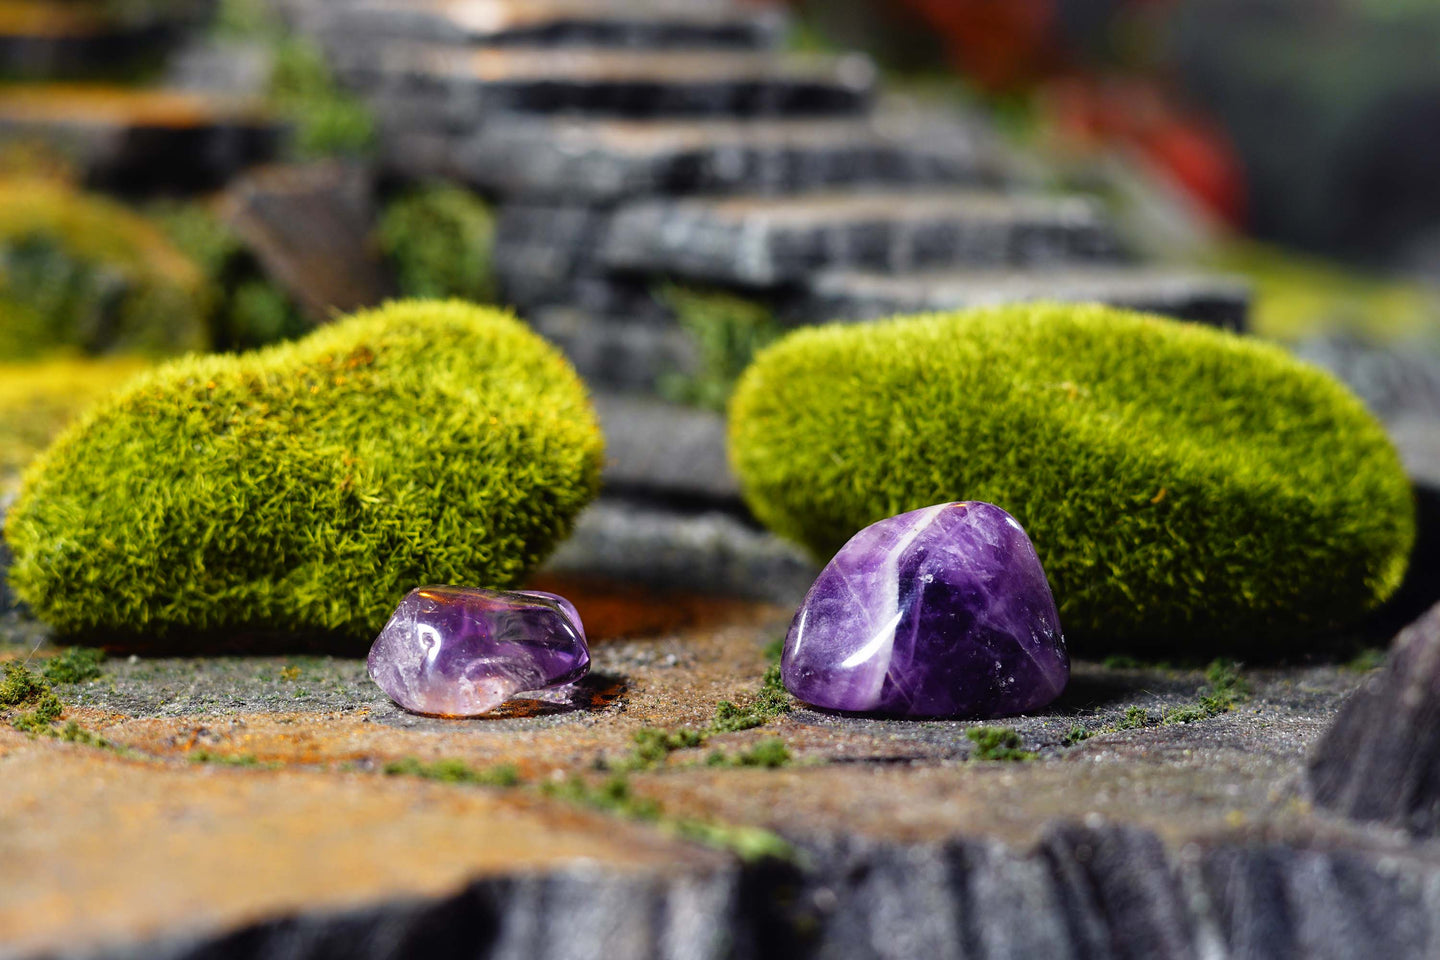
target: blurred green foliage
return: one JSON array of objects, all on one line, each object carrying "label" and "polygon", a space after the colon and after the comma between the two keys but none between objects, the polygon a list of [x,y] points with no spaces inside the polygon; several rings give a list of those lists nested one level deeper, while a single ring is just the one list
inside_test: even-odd
[{"label": "blurred green foliage", "polygon": [[657,386],[661,395],[672,401],[714,410],[723,410],[740,376],[749,365],[756,352],[778,338],[783,331],[769,305],[724,291],[670,285],[661,290],[659,297],[674,311],[678,324],[695,340],[699,353],[699,366],[694,374],[675,372],[662,378]]},{"label": "blurred green foliage", "polygon": [[376,232],[377,243],[394,268],[401,295],[410,297],[457,298],[484,303],[493,302],[497,296],[491,265],[495,227],[493,215],[484,200],[468,190],[452,184],[437,183],[420,186],[391,200],[381,215]]},{"label": "blurred green foliage", "polygon": [[365,104],[340,88],[321,51],[307,40],[293,33],[263,0],[220,0],[216,8],[213,32],[220,39],[262,44],[271,51],[274,61],[267,94],[272,106],[295,127],[292,148],[297,160],[333,156],[362,156],[370,154],[375,144],[375,122]]}]

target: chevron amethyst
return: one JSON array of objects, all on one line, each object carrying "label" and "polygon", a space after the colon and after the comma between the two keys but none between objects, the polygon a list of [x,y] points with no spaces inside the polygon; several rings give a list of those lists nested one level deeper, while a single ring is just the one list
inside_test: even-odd
[{"label": "chevron amethyst", "polygon": [[1052,594],[1032,543],[1017,521],[1001,508],[980,501],[941,504],[884,519],[858,532],[831,560],[810,589],[786,636],[781,664],[783,684],[796,697],[823,708],[907,716],[959,716],[981,718],[1010,715],[1042,707],[1060,695],[1069,677],[1069,662]]},{"label": "chevron amethyst", "polygon": [[488,712],[516,694],[571,683],[588,673],[590,658],[581,621],[572,603],[556,595],[537,591],[507,592],[448,586],[427,586],[412,591],[404,598],[372,646],[368,659],[369,675],[381,689],[407,711],[444,716],[472,716]]}]

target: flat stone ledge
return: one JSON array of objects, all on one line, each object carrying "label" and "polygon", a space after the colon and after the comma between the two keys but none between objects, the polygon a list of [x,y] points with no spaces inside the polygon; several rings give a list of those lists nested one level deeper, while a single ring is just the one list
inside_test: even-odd
[{"label": "flat stone ledge", "polygon": [[818,572],[818,566],[795,547],[739,519],[735,514],[716,510],[678,510],[663,504],[602,497],[582,514],[572,535],[542,568],[550,575],[587,576],[672,590],[687,590],[713,595],[744,597],[789,605],[798,603]]},{"label": "flat stone ledge", "polygon": [[696,48],[764,49],[781,45],[789,20],[779,8],[712,2],[614,2],[585,3],[574,0],[541,0],[537,2],[510,0],[362,0],[337,4],[320,4],[306,26],[321,36],[327,45],[411,41],[473,47],[617,47],[641,49]]},{"label": "flat stone ledge", "polygon": [[841,271],[819,274],[810,282],[808,295],[795,312],[794,319],[803,322],[874,319],[901,314],[945,311],[1032,301],[1095,302],[1204,323],[1237,332],[1245,330],[1251,292],[1245,281],[1228,277],[1148,267],[1091,267],[1064,270],[952,271],[892,275]]},{"label": "flat stone ledge", "polygon": [[967,191],[923,192],[867,190],[783,198],[739,198],[710,200],[642,201],[619,209],[609,227],[597,260],[611,270],[668,273],[698,280],[761,288],[801,283],[818,270],[848,268],[897,273],[961,266],[1036,265],[1114,260],[1121,252],[1100,209],[1088,200]]},{"label": "flat stone ledge", "polygon": [[412,120],[414,125],[469,130],[476,122],[510,114],[576,113],[622,117],[712,116],[855,115],[868,108],[875,82],[875,68],[864,57],[816,58],[768,53],[691,52],[622,52],[595,50],[468,50],[422,45],[391,45],[377,51],[337,50],[332,58],[341,77],[371,97],[381,115]]},{"label": "flat stone ledge", "polygon": [[602,476],[607,488],[646,491],[657,495],[739,503],[739,484],[729,467],[726,455],[726,426],[721,414],[638,396],[599,394],[593,397],[606,439],[606,464]]},{"label": "flat stone ledge", "polygon": [[866,119],[688,120],[654,123],[601,119],[563,118],[488,124],[477,135],[455,137],[447,157],[449,170],[481,188],[506,197],[566,203],[606,204],[646,195],[788,194],[857,184],[914,186],[937,185],[998,186],[1007,180],[1001,152],[978,125],[943,116],[887,115],[883,110]]}]

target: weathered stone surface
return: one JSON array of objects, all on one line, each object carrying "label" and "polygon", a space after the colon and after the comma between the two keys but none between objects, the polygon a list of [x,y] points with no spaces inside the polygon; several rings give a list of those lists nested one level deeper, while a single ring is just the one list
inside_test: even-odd
[{"label": "weathered stone surface", "polygon": [[561,349],[588,384],[601,389],[653,393],[661,380],[669,375],[694,373],[697,365],[697,349],[692,339],[674,324],[633,321],[629,317],[596,315],[572,308],[548,308],[530,317],[530,325]]},{"label": "weathered stone surface", "polygon": [[872,319],[900,314],[942,311],[1027,301],[1096,302],[1210,324],[1238,332],[1245,330],[1250,298],[1248,285],[1237,279],[1157,268],[1135,267],[1092,267],[1079,269],[1032,271],[976,270],[905,274],[884,274],[838,271],[819,274],[810,281],[808,295],[792,316],[798,322]]},{"label": "weathered stone surface", "polygon": [[369,238],[372,218],[371,177],[363,167],[338,162],[308,165],[266,167],[248,174],[227,189],[221,208],[223,217],[261,263],[268,275],[292,295],[313,323],[324,323],[338,314],[380,303],[392,289]]},{"label": "weathered stone surface", "polygon": [[[593,699],[561,707],[537,703],[482,722],[406,716],[365,680],[361,661],[290,657],[107,661],[101,680],[59,688],[75,718],[134,752],[127,756],[0,731],[1,919],[13,954],[125,957],[384,957],[419,951],[430,957],[717,956],[1168,957],[1428,956],[1436,949],[1440,857],[1431,849],[1313,815],[1289,785],[1330,713],[1356,680],[1331,666],[1249,670],[1254,692],[1236,711],[1189,724],[1113,729],[1132,705],[1157,718],[1166,707],[1192,703],[1202,679],[1196,671],[1110,669],[1078,662],[1069,692],[1054,708],[1013,722],[1040,760],[1023,764],[967,764],[969,723],[859,719],[800,709],[760,730],[716,736],[710,746],[731,752],[779,735],[800,762],[778,770],[709,768],[684,751],[659,769],[632,775],[632,790],[663,803],[667,814],[770,827],[801,847],[802,863],[745,865],[647,829],[520,789],[505,791],[379,776],[383,764],[405,757],[462,759],[476,768],[513,762],[528,782],[591,770],[599,757],[623,757],[641,725],[703,725],[720,698],[744,702],[766,664],[760,646],[783,629],[789,610],[711,605],[621,593],[630,619],[606,612],[615,595],[544,583],[575,599],[595,644]],[[193,762],[200,755],[254,758],[247,768]],[[1061,744],[1075,724],[1098,732],[1078,747]],[[30,640],[0,648],[0,655],[25,656]],[[664,619],[642,627],[646,607]]]},{"label": "weathered stone surface", "polygon": [[799,602],[819,566],[792,545],[726,511],[700,504],[684,509],[668,505],[663,498],[630,500],[604,496],[579,517],[574,533],[547,562],[543,570],[555,575],[586,576],[671,590],[686,590],[721,596],[745,597],[786,604]]},{"label": "weathered stone surface", "polygon": [[126,18],[115,16],[116,11],[97,4],[27,0],[9,0],[0,12],[0,68],[6,78],[45,79],[94,75],[103,71],[119,72],[154,54],[158,47],[173,36],[175,28],[186,15],[189,4],[176,3],[167,21],[144,13]]},{"label": "weathered stone surface", "polygon": [[1440,830],[1440,609],[1439,605],[1406,630],[1396,640],[1384,669],[1370,676],[1360,690],[1344,704],[1330,729],[1317,745],[1307,772],[1316,803],[1354,819],[1385,822],[1428,837]]},{"label": "weathered stone surface", "polygon": [[953,117],[915,114],[898,107],[886,107],[867,119],[696,120],[659,124],[607,119],[547,118],[488,124],[473,136],[455,138],[445,150],[444,172],[458,176],[488,191],[509,197],[566,203],[603,204],[649,195],[762,193],[781,194],[855,184],[924,185],[997,185],[1005,181],[1000,150],[977,125],[957,122]]},{"label": "weathered stone surface", "polygon": [[0,93],[0,141],[44,142],[69,158],[93,185],[121,189],[164,187],[171,190],[213,188],[249,165],[272,158],[279,149],[282,129],[252,103],[230,97],[175,91],[99,86],[10,86]]},{"label": "weathered stone surface", "polygon": [[607,461],[602,476],[608,490],[642,491],[657,496],[739,502],[739,487],[726,458],[725,423],[721,414],[636,396],[602,394],[592,397],[606,438]]},{"label": "weathered stone surface", "polygon": [[673,48],[678,47],[755,49],[779,46],[788,21],[778,8],[705,0],[650,2],[627,0],[587,3],[576,0],[428,0],[360,0],[356,2],[321,4],[308,26],[322,34],[329,45],[402,40],[476,47],[584,47]]},{"label": "weathered stone surface", "polygon": [[1388,346],[1372,343],[1353,335],[1331,334],[1307,338],[1295,346],[1295,353],[1302,359],[1328,369],[1346,383],[1383,420],[1389,421],[1400,416],[1422,416],[1440,420],[1440,344],[1433,342],[1404,343]]},{"label": "weathered stone surface", "polygon": [[608,269],[664,272],[701,280],[764,288],[802,281],[817,270],[832,268],[868,269],[895,273],[950,266],[1048,265],[1114,259],[1118,254],[1115,241],[1097,207],[1084,200],[957,191],[944,193],[865,191],[783,198],[747,198],[640,202],[620,208],[608,228],[598,258]]},{"label": "weathered stone surface", "polygon": [[411,128],[473,130],[477,122],[506,114],[546,114],[576,112],[617,117],[716,116],[853,115],[866,109],[874,83],[874,67],[864,58],[816,59],[775,54],[702,51],[670,52],[626,52],[595,50],[467,50],[427,45],[390,45],[378,51],[339,49],[333,58],[340,74],[371,97],[381,115]]}]

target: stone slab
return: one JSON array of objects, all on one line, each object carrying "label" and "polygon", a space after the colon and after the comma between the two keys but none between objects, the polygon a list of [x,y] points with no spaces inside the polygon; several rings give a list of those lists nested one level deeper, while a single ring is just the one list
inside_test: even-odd
[{"label": "stone slab", "polygon": [[283,128],[251,100],[193,92],[87,85],[49,85],[11,86],[0,91],[0,142],[42,142],[69,158],[92,185],[120,189],[199,189],[217,186],[245,167],[275,157],[283,139]]},{"label": "stone slab", "polygon": [[1385,822],[1419,835],[1432,836],[1440,829],[1440,606],[1436,607],[1400,635],[1384,669],[1369,677],[1359,691],[1346,702],[1315,751],[1306,773],[1317,804],[1356,820]]},{"label": "stone slab", "polygon": [[818,565],[798,549],[731,512],[703,507],[680,510],[666,503],[606,495],[581,514],[574,532],[543,568],[553,575],[589,577],[667,590],[746,598],[793,605],[798,603],[819,571]]},{"label": "stone slab", "polygon": [[808,293],[791,318],[801,323],[873,319],[900,314],[934,312],[1029,301],[1096,302],[1209,324],[1237,332],[1245,330],[1251,292],[1245,281],[1227,277],[1152,267],[1094,267],[1064,270],[982,270],[895,274],[836,271],[816,275],[808,285]]},{"label": "stone slab", "polygon": [[151,16],[119,17],[103,4],[42,0],[6,0],[0,7],[0,72],[8,79],[22,78],[32,80],[94,75],[100,72],[122,70],[154,54],[192,10],[185,4],[177,4],[170,22]]},{"label": "stone slab", "polygon": [[[0,731],[0,916],[10,954],[123,957],[424,957],[729,956],[1139,957],[1430,956],[1440,944],[1440,848],[1313,811],[1296,781],[1323,728],[1363,676],[1324,663],[1247,669],[1252,692],[1235,711],[1192,723],[1115,729],[1132,707],[1153,714],[1194,702],[1204,681],[1197,669],[1107,667],[1079,658],[1066,696],[1042,713],[1010,721],[1038,758],[1028,763],[975,763],[965,721],[905,721],[830,714],[801,707],[757,730],[726,734],[629,778],[632,791],[663,804],[666,815],[773,829],[798,847],[799,861],[746,865],[665,833],[543,796],[533,785],[558,775],[603,779],[596,763],[621,759],[643,725],[703,727],[721,699],[745,703],[768,662],[761,648],[789,622],[789,608],[710,603],[543,580],[571,597],[593,629],[594,673],[581,695],[564,702],[518,701],[489,719],[459,721],[403,715],[368,683],[358,657],[110,658],[97,681],[59,687],[70,716],[129,751],[123,754]],[[379,773],[388,761],[458,759],[478,769],[511,762],[526,785],[511,789],[447,785]],[[705,765],[707,750],[741,751],[768,737],[783,738],[795,760],[778,770]],[[33,640],[0,645],[0,656],[26,656]],[[194,762],[197,756],[246,758],[244,766]],[[1068,746],[1066,732],[1079,724],[1094,735]]]},{"label": "stone slab", "polygon": [[381,303],[391,292],[391,282],[369,238],[373,222],[372,179],[367,169],[347,163],[332,161],[306,165],[265,167],[248,173],[225,190],[220,207],[222,217],[262,265],[267,275],[291,295],[313,324],[326,322],[337,315]]},{"label": "stone slab", "polygon": [[583,310],[556,307],[543,310],[528,318],[530,325],[562,350],[589,385],[608,391],[654,393],[662,380],[669,375],[694,374],[698,364],[698,351],[693,339],[676,326],[632,320],[626,317],[598,316]]},{"label": "stone slab", "polygon": [[473,130],[480,121],[504,115],[569,113],[623,117],[750,117],[788,115],[855,115],[867,108],[875,81],[875,69],[862,57],[821,58],[765,53],[498,49],[467,50],[428,45],[395,44],[373,51],[339,49],[331,56],[340,75],[370,97],[381,117],[390,119],[393,128]]},{"label": "stone slab", "polygon": [[597,260],[611,270],[670,274],[697,280],[764,289],[801,282],[819,270],[846,268],[900,273],[939,267],[1023,265],[1044,266],[1113,260],[1119,256],[1118,245],[1098,207],[1087,200],[971,191],[925,192],[866,190],[780,198],[756,197],[643,201],[619,208],[609,226]]},{"label": "stone slab", "polygon": [[718,503],[739,503],[739,486],[727,462],[725,420],[719,413],[669,403],[648,397],[601,392],[592,396],[606,440],[606,463],[601,477],[607,490],[638,492],[661,498],[697,499]]},{"label": "stone slab", "polygon": [[436,153],[443,156],[443,170],[495,195],[538,201],[583,204],[608,204],[648,195],[786,194],[852,185],[999,185],[1006,180],[1003,154],[980,125],[937,115],[918,115],[885,107],[867,119],[686,120],[659,122],[572,118],[534,119],[487,125],[474,135],[456,137]]},{"label": "stone slab", "polygon": [[779,47],[788,26],[787,19],[779,8],[720,2],[662,2],[630,0],[589,3],[578,0],[420,0],[361,0],[322,6],[309,26],[323,37],[327,45],[411,41],[473,47],[529,47],[718,48],[759,49]]}]

